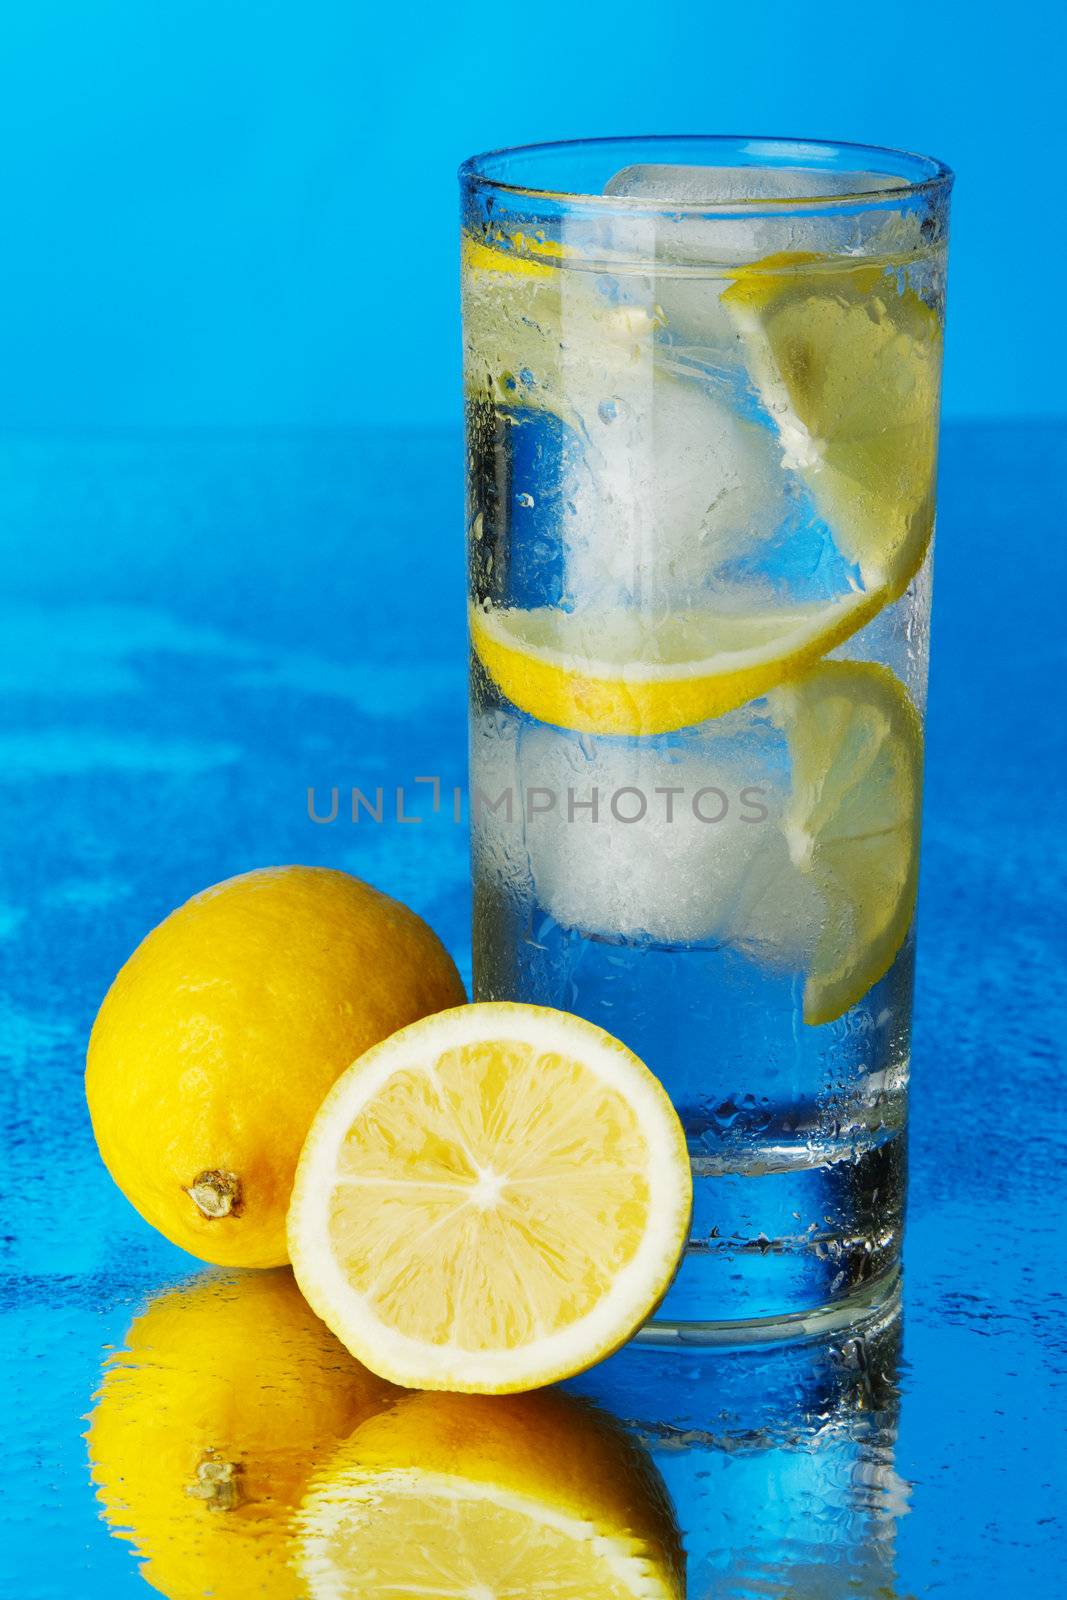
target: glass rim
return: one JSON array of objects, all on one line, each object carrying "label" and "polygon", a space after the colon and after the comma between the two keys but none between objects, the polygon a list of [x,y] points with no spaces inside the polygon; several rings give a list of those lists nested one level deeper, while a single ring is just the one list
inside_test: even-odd
[{"label": "glass rim", "polygon": [[[457,170],[461,184],[522,199],[602,209],[606,212],[730,217],[785,214],[793,210],[832,211],[844,206],[884,206],[949,189],[955,177],[952,169],[938,158],[890,146],[776,135],[704,133],[692,134],[609,135],[499,147],[467,157]],[[841,193],[779,197],[758,196],[697,202],[581,191],[524,184],[494,175],[490,167],[509,158],[602,149],[668,146],[686,143],[711,148],[729,146],[767,147],[779,157],[795,153],[797,167],[811,166],[812,172],[830,170],[829,165],[817,166],[803,160],[804,153],[881,158],[892,163],[884,176],[901,178],[898,183]],[[756,159],[750,163],[754,172],[790,164],[781,160]],[[913,179],[893,170],[906,163],[918,169]]]}]

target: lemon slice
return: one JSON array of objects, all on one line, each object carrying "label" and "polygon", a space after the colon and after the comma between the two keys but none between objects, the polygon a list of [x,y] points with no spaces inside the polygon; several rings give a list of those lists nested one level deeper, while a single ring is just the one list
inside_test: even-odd
[{"label": "lemon slice", "polygon": [[379,1374],[411,1387],[494,1393],[529,1389],[581,1371],[621,1345],[649,1315],[669,1285],[687,1236],[692,1190],[685,1136],[663,1088],[643,1064],[619,1042],[587,1021],[539,1007],[494,1002],[449,1010],[399,1032],[361,1057],[338,1081],[315,1119],[301,1157],[289,1215],[289,1236],[294,1272],[310,1304],[349,1349]]},{"label": "lemon slice", "polygon": [[920,567],[933,529],[942,336],[938,314],[914,291],[875,263],[856,264],[799,252],[771,256],[742,271],[721,298],[744,341],[754,382],[777,426],[788,464],[800,470],[843,555],[860,567],[866,589],[882,593],[883,603],[899,597]]},{"label": "lemon slice", "polygon": [[499,232],[484,240],[464,232],[461,239],[461,264],[465,272],[502,274],[552,279],[556,262],[567,254],[567,248],[562,243],[520,233],[509,235]]},{"label": "lemon slice", "polygon": [[823,913],[812,941],[803,1001],[805,1023],[822,1024],[840,1017],[888,971],[911,926],[917,891],[923,746],[921,721],[905,689],[889,669],[870,663],[827,660],[797,683],[777,689],[770,698],[772,712],[785,727],[792,764],[792,795],[783,823],[793,867],[816,886]]},{"label": "lemon slice", "polygon": [[548,606],[529,610],[471,605],[470,628],[473,647],[491,679],[515,706],[540,721],[574,731],[629,736],[654,735],[694,725],[741,706],[800,673],[856,631],[881,608],[881,597],[857,590],[835,600],[741,612],[676,612],[653,618],[636,608],[568,613]]},{"label": "lemon slice", "polygon": [[423,1393],[399,1402],[377,1426],[363,1425],[315,1477],[298,1516],[301,1571],[310,1600],[425,1600],[426,1596],[475,1597],[559,1596],[585,1600],[683,1600],[684,1563],[676,1525],[662,1482],[649,1458],[612,1419],[567,1395],[552,1392],[499,1398]]}]

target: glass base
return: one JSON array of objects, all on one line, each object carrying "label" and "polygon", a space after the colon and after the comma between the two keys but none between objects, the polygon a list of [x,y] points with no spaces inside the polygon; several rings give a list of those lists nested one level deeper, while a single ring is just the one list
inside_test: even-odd
[{"label": "glass base", "polygon": [[792,1341],[824,1338],[845,1329],[852,1330],[895,1314],[899,1304],[901,1275],[898,1263],[877,1280],[863,1284],[849,1295],[826,1306],[791,1312],[778,1317],[680,1322],[666,1316],[663,1305],[634,1337],[633,1343],[658,1348],[717,1348],[775,1344]]},{"label": "glass base", "polygon": [[640,1338],[659,1343],[719,1344],[795,1337],[829,1329],[879,1307],[891,1293],[899,1271],[907,1159],[904,1135],[895,1131],[858,1148],[855,1144],[813,1164],[811,1149],[763,1149],[758,1166],[726,1171],[713,1162],[694,1160],[694,1211],[690,1242],[669,1291]]}]

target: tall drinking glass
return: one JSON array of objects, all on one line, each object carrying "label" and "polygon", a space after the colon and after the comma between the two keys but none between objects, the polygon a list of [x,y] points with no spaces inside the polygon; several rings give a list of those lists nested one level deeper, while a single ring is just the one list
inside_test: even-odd
[{"label": "tall drinking glass", "polygon": [[775,1337],[790,1326],[810,1329],[888,1299],[898,1270],[905,1190],[905,1137],[946,246],[950,172],[929,158],[875,148],[724,137],[601,140],[498,152],[469,160],[461,171],[471,657],[471,792],[476,997],[559,1006],[598,1022],[636,1051],[666,1084],[687,1131],[697,1193],[690,1249],[650,1332],[655,1339]]}]

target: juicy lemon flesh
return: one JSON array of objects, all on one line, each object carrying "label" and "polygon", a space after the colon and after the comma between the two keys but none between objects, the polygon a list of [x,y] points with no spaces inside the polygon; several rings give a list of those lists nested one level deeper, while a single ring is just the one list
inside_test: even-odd
[{"label": "juicy lemon flesh", "polygon": [[804,1020],[812,1025],[833,1021],[855,1004],[888,970],[910,930],[917,892],[923,743],[921,721],[905,689],[889,670],[872,663],[822,662],[808,677],[772,696],[772,707],[785,723],[792,764],[792,800],[784,823],[795,864],[814,878],[824,903],[824,918],[810,958],[804,997]]},{"label": "juicy lemon flesh", "polygon": [[860,566],[869,589],[885,588],[887,600],[898,598],[922,563],[932,528],[942,344],[941,319],[916,291],[876,264],[849,265],[800,253],[769,258],[742,272],[722,296],[746,342],[753,377],[844,556]]},{"label": "juicy lemon flesh", "polygon": [[356,1062],[321,1107],[302,1156],[290,1211],[289,1240],[298,1281],[314,1308],[355,1355],[380,1374],[409,1387],[495,1394],[526,1390],[581,1371],[625,1342],[664,1295],[688,1237],[692,1183],[684,1132],[662,1086],[635,1056],[595,1025],[545,1007],[490,1003],[456,1009],[403,1030]]},{"label": "juicy lemon flesh", "polygon": [[552,1596],[554,1600],[635,1600],[635,1596],[665,1598],[674,1594],[633,1541],[606,1537],[590,1524],[557,1515],[533,1502],[504,1498],[473,1484],[413,1472],[352,1482],[344,1523],[318,1545],[305,1567],[312,1596],[318,1592],[346,1600],[412,1600],[418,1597],[475,1597],[479,1600],[525,1600],[534,1595]]},{"label": "juicy lemon flesh", "polygon": [[432,1072],[400,1072],[355,1122],[345,1140],[328,1221],[333,1252],[347,1263],[351,1282],[383,1321],[415,1340],[472,1350],[523,1346],[586,1315],[606,1293],[615,1275],[631,1260],[649,1222],[648,1150],[632,1108],[618,1096],[605,1096],[597,1079],[579,1062],[517,1042],[491,1042],[446,1051]]}]

